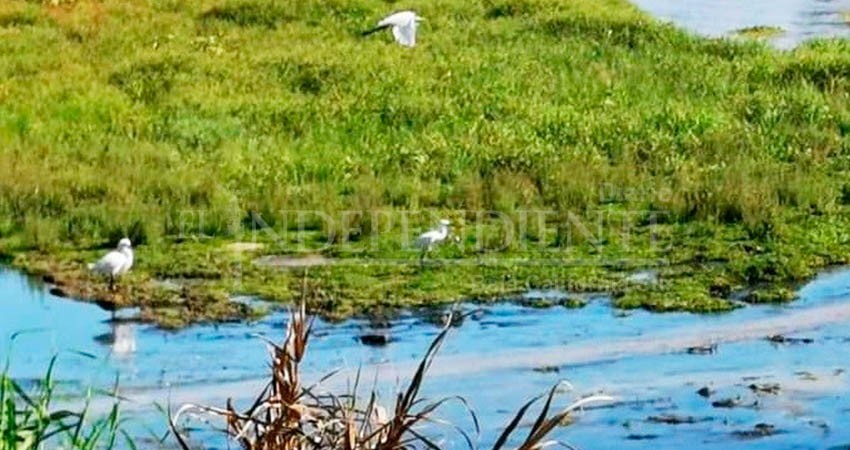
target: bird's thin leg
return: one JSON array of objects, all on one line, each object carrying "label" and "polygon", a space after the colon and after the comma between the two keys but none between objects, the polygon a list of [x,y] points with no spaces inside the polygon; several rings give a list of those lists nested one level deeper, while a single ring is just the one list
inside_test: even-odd
[{"label": "bird's thin leg", "polygon": [[420,267],[424,267],[424,260],[427,250],[428,249],[423,249],[423,250],[420,255]]},{"label": "bird's thin leg", "polygon": [[114,291],[114,275],[110,274],[109,283],[109,287],[110,291]]}]

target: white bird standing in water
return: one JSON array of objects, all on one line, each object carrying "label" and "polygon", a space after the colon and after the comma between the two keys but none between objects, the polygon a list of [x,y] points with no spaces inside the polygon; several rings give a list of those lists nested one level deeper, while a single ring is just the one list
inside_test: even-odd
[{"label": "white bird standing in water", "polygon": [[116,250],[112,250],[95,263],[89,264],[89,269],[96,273],[109,277],[109,282],[110,290],[114,288],[115,279],[120,276],[129,271],[133,264],[134,255],[131,246],[131,241],[127,238],[122,238],[119,242]]},{"label": "white bird standing in water", "polygon": [[377,27],[361,33],[365,36],[390,27],[396,41],[403,46],[410,47],[414,47],[416,40],[416,30],[419,22],[425,20],[412,11],[401,11],[392,14],[379,21]]},{"label": "white bird standing in water", "polygon": [[449,231],[450,222],[444,219],[439,222],[438,227],[422,234],[418,238],[415,243],[416,246],[422,250],[420,258],[420,262],[423,262],[426,254],[432,250],[434,246],[441,243],[447,239]]}]

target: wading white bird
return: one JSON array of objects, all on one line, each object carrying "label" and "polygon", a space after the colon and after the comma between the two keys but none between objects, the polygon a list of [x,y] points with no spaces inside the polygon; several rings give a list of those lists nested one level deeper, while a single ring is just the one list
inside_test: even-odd
[{"label": "wading white bird", "polygon": [[436,228],[421,234],[415,242],[415,245],[422,250],[420,257],[420,262],[424,261],[426,254],[432,250],[434,246],[443,242],[448,238],[450,221],[444,219],[439,221],[439,226]]},{"label": "wading white bird", "polygon": [[115,279],[130,270],[133,264],[134,255],[131,246],[131,241],[127,238],[123,238],[119,242],[116,250],[112,250],[95,263],[89,264],[89,269],[98,274],[109,277],[109,282],[110,290],[114,288]]},{"label": "wading white bird", "polygon": [[363,32],[363,36],[368,35],[387,28],[391,28],[392,33],[396,41],[403,46],[410,47],[414,47],[416,40],[416,30],[419,22],[425,20],[412,11],[401,11],[392,14],[379,21],[377,27]]}]

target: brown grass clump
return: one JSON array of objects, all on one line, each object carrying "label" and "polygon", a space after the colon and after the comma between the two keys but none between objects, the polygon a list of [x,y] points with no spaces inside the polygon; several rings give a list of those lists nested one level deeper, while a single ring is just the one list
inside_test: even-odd
[{"label": "brown grass clump", "polygon": [[[323,450],[327,449],[362,450],[393,450],[415,448],[441,449],[440,443],[425,435],[419,427],[426,423],[444,423],[431,416],[448,401],[458,401],[468,410],[473,420],[476,436],[479,430],[477,418],[463,398],[451,397],[431,401],[418,397],[428,369],[451,327],[446,325],[430,345],[406,389],[398,394],[390,412],[378,404],[376,392],[372,391],[365,401],[359,401],[357,394],[358,375],[352,392],[341,396],[317,393],[317,385],[302,386],[299,367],[306,353],[312,322],[307,317],[303,301],[301,307],[292,313],[282,346],[269,341],[272,359],[270,380],[248,410],[238,412],[229,399],[225,409],[190,404],[182,406],[169,421],[181,449],[187,450],[191,448],[179,431],[177,421],[181,415],[190,411],[198,411],[224,418],[227,424],[226,433],[245,450]],[[553,443],[544,439],[558,426],[567,423],[573,411],[588,403],[613,400],[606,396],[585,397],[554,415],[549,414],[558,386],[554,386],[545,397],[545,403],[525,439],[514,448],[518,450],[540,449]],[[545,396],[541,395],[524,404],[496,441],[493,450],[504,448],[530,407]],[[477,448],[470,434],[458,427],[452,427],[462,436],[470,449]],[[319,383],[330,377],[332,373],[323,378]]]}]

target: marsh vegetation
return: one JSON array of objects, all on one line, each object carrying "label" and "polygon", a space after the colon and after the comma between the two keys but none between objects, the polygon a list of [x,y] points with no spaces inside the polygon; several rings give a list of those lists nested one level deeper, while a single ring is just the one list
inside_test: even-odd
[{"label": "marsh vegetation", "polygon": [[[538,287],[615,292],[617,307],[720,312],[735,307],[730,297],[748,286],[764,292],[751,297],[759,302],[788,300],[781,289],[811,277],[817,268],[847,262],[850,247],[848,131],[850,127],[848,42],[820,39],[783,53],[759,43],[701,38],[653,20],[624,1],[442,1],[417,7],[427,21],[415,49],[400,49],[388,39],[360,39],[357,33],[387,13],[387,4],[378,0],[298,1],[289,9],[269,0],[7,1],[0,3],[0,253],[11,265],[46,278],[68,295],[143,306],[148,318],[165,326],[242,317],[251,313],[228,301],[232,294],[249,294],[286,302],[296,297],[303,270],[254,264],[257,257],[319,255],[327,260],[358,262],[311,267],[310,308],[334,317],[385,307],[488,298]],[[411,226],[424,231],[438,215],[457,223],[462,245],[445,245],[436,256],[449,263],[423,269],[384,261],[415,263],[418,254],[403,247],[397,215],[412,211]],[[110,293],[87,275],[84,264],[126,235],[137,247],[137,263],[125,286]],[[295,222],[287,211],[318,211],[334,219],[300,221],[298,234],[286,234]],[[628,273],[648,265],[658,270],[657,284],[630,283]],[[252,251],[233,251],[229,244],[254,238],[263,245]],[[542,220],[522,220],[526,211],[548,211]]]}]

